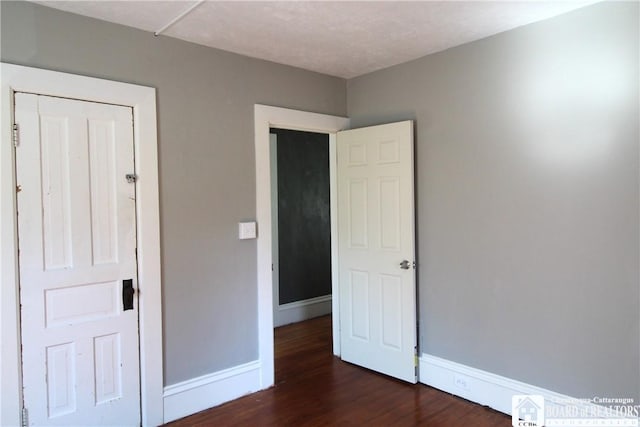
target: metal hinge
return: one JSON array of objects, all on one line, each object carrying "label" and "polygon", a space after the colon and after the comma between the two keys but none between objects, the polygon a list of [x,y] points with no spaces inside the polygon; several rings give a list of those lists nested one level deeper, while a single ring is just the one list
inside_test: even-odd
[{"label": "metal hinge", "polygon": [[14,123],[12,129],[13,131],[12,136],[13,142],[15,147],[18,147],[19,143],[19,128],[18,124]]},{"label": "metal hinge", "polygon": [[24,427],[28,427],[29,425],[28,415],[28,411],[26,407],[24,407],[22,408],[21,421],[21,426]]},{"label": "metal hinge", "polygon": [[126,174],[125,177],[127,182],[130,183],[135,183],[137,180],[137,175],[135,174]]}]

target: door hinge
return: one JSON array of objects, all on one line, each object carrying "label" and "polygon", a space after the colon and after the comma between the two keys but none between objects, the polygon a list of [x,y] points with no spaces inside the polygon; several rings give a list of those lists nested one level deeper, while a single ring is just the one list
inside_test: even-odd
[{"label": "door hinge", "polygon": [[13,142],[15,147],[18,147],[19,143],[19,128],[18,124],[14,123],[12,129],[12,136]]},{"label": "door hinge", "polygon": [[21,427],[28,427],[29,425],[28,415],[28,411],[26,407],[24,407],[22,408],[21,421]]},{"label": "door hinge", "polygon": [[127,183],[135,183],[137,180],[137,175],[135,174],[126,174],[125,176]]}]

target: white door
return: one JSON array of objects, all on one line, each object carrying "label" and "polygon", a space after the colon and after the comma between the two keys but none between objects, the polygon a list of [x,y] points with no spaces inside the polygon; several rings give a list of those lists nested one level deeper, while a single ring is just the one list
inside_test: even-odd
[{"label": "white door", "polygon": [[140,425],[140,403],[137,299],[132,295],[137,288],[135,202],[135,184],[127,182],[125,175],[134,172],[132,109],[127,107],[19,93],[15,98],[15,118],[20,134],[16,150],[22,349],[24,402],[30,425]]},{"label": "white door", "polygon": [[414,264],[415,243],[414,224],[413,121],[390,124],[338,132],[337,137],[338,217],[341,344],[341,358],[347,361],[412,383],[416,383],[416,286]]}]

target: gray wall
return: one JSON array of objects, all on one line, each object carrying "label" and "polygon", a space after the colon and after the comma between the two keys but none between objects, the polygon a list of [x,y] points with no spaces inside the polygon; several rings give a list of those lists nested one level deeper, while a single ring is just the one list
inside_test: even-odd
[{"label": "gray wall", "polygon": [[348,108],[354,127],[404,119],[417,119],[417,201],[421,347],[424,352],[579,397],[597,395],[639,396],[639,259],[638,4],[604,3],[349,81],[346,92],[343,80],[259,61],[30,4],[1,1],[1,61],[155,86],[158,96],[166,383],[171,384],[257,358],[255,241],[237,241],[237,221],[255,216],[255,191],[252,106],[255,102],[340,115]]},{"label": "gray wall", "polygon": [[58,11],[29,3],[1,1],[1,61],[152,86],[156,88],[158,98],[163,296],[165,343],[165,384],[171,384],[257,359],[256,241],[238,241],[237,221],[255,218],[255,197],[253,104],[260,103],[344,116],[346,109],[345,80],[248,58],[124,27]]},{"label": "gray wall", "polygon": [[603,3],[348,81],[348,112],[354,127],[406,119],[417,120],[416,146],[420,340],[423,352],[578,397],[609,396],[640,397],[639,208],[639,3]]}]

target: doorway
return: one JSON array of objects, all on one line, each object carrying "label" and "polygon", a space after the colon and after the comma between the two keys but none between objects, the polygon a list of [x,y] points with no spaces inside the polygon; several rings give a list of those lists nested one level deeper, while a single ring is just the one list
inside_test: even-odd
[{"label": "doorway", "polygon": [[329,151],[329,135],[320,133],[272,128],[270,133],[272,205],[272,214],[274,327],[298,322],[331,313],[331,229]]},{"label": "doorway", "polygon": [[[417,379],[417,358],[415,244],[413,153],[413,122],[408,121],[341,132],[349,126],[349,119],[275,107],[254,105],[256,169],[256,205],[257,219],[262,231],[257,242],[259,346],[261,384],[264,389],[274,384],[272,286],[271,173],[269,146],[269,129],[274,127],[287,129],[317,131],[330,134],[331,209],[332,237],[332,256],[332,309],[333,354],[346,360],[415,383]],[[387,365],[378,363],[390,350],[399,356]],[[337,140],[340,136],[342,154],[337,156]],[[342,207],[338,216],[338,204]]]},{"label": "doorway", "polygon": [[[258,303],[258,325],[260,372],[262,389],[274,385],[274,353],[272,259],[272,231],[270,225],[272,221],[270,152],[269,131],[272,128],[300,130],[329,134],[331,221],[331,236],[337,235],[336,211],[335,162],[336,132],[347,128],[350,121],[346,118],[261,105],[254,105],[256,169],[256,218],[259,225],[259,237],[257,241]],[[333,355],[340,355],[339,340],[335,332],[339,330],[338,301],[336,297],[337,269],[332,269],[332,307]],[[336,239],[331,240],[331,266],[337,265],[337,252]],[[268,228],[263,226],[269,224]]]}]

